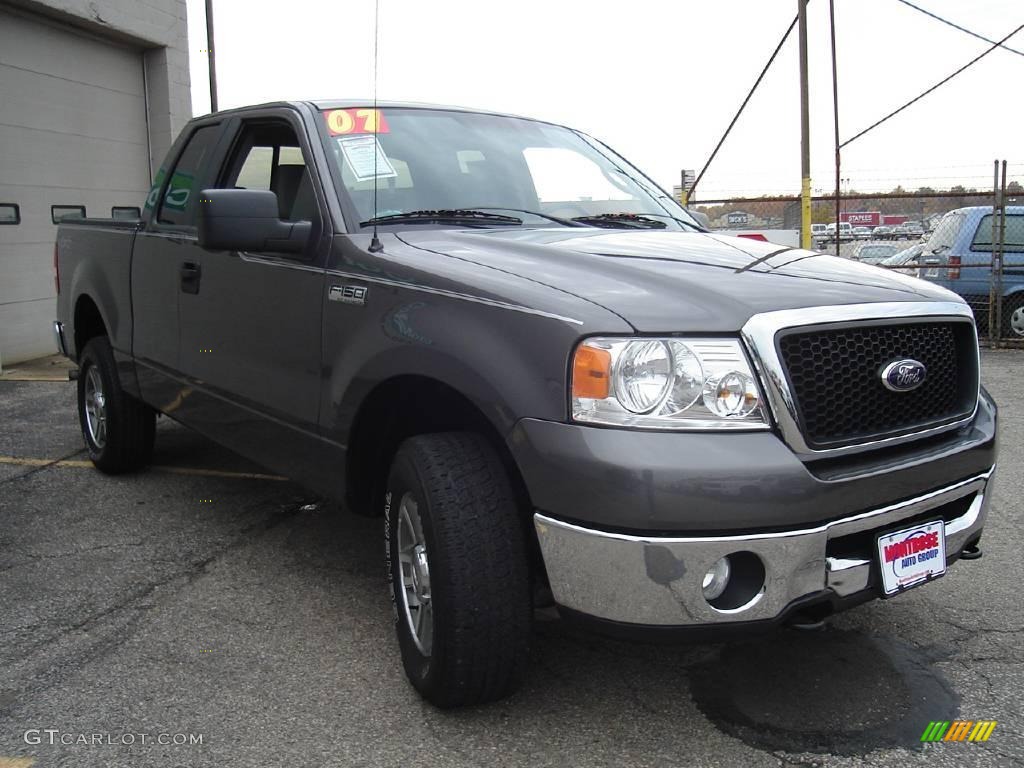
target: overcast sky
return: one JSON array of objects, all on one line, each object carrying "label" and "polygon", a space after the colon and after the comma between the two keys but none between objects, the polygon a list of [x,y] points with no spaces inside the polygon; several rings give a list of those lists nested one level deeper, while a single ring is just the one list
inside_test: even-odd
[{"label": "overcast sky", "polygon": [[[667,188],[678,182],[680,168],[700,168],[797,10],[795,0],[632,0],[622,3],[569,0],[519,0],[515,3],[462,0],[380,0],[379,98],[487,108],[565,123],[603,139]],[[895,186],[991,185],[992,159],[1009,159],[1012,178],[1024,178],[1024,56],[998,49],[959,77],[843,151],[843,177],[860,190],[887,190]],[[364,97],[372,93],[373,0],[290,0],[286,3],[253,3],[249,0],[214,0],[220,108],[284,99]],[[841,138],[845,140],[985,50],[989,46],[893,0],[836,0]],[[799,192],[799,99],[796,30],[700,185],[698,196]],[[831,70],[827,0],[811,0],[809,7],[813,187],[830,190],[834,183]],[[913,0],[916,4],[996,41],[1024,22],[1024,3],[1016,0]],[[209,111],[204,0],[188,0],[194,113]],[[1006,44],[1024,51],[1023,31]]]}]

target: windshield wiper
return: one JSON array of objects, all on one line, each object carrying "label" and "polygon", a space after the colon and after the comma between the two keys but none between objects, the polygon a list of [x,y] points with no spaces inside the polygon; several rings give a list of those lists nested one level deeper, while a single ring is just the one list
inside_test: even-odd
[{"label": "windshield wiper", "polygon": [[[671,220],[694,231],[701,232],[707,232],[704,228],[692,222],[667,214],[648,213],[636,214],[624,212],[572,218],[573,222],[590,223],[602,227],[601,221],[611,222],[616,221],[629,221],[658,219],[662,218]],[[661,229],[665,226],[654,226],[639,224],[636,228]],[[661,224],[661,222],[651,221],[650,224]]]},{"label": "windshield wiper", "polygon": [[579,227],[585,225],[574,220],[567,219],[540,212],[527,209],[512,208],[504,207],[489,206],[475,208],[472,210],[481,211],[490,211],[494,210],[507,211],[513,211],[539,217],[569,227]]},{"label": "windshield wiper", "polygon": [[664,229],[668,226],[663,222],[657,220],[646,215],[630,213],[606,213],[602,214],[574,217],[570,220],[580,223],[599,227],[618,228],[653,229]]},{"label": "windshield wiper", "polygon": [[370,226],[377,224],[416,223],[427,223],[446,222],[471,224],[480,224],[484,223],[510,225],[521,225],[523,221],[519,218],[470,209],[439,209],[435,210],[418,210],[378,216],[359,223],[361,227]]}]

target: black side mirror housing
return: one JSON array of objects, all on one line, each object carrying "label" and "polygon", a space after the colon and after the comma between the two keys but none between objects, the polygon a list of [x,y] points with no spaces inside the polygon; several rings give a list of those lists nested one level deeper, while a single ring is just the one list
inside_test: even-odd
[{"label": "black side mirror housing", "polygon": [[299,253],[306,251],[312,231],[312,223],[308,221],[291,222],[280,220],[277,196],[273,191],[241,189],[206,189],[200,193],[198,223],[198,240],[200,247],[210,250]]}]

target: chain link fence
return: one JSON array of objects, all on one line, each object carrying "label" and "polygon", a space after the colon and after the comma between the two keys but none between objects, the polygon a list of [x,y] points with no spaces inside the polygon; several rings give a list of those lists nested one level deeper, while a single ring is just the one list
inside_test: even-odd
[{"label": "chain link fence", "polygon": [[[941,190],[924,187],[910,193],[899,186],[887,193],[860,193],[852,191],[840,195],[838,206],[834,195],[819,195],[812,197],[812,239],[814,249],[928,280],[960,294],[974,310],[980,338],[994,346],[1024,346],[1024,188],[1018,179],[1006,179],[1006,163],[991,189],[957,187]],[[763,195],[689,201],[689,209],[705,217],[711,230],[763,238],[787,247],[799,245],[801,219],[798,195]]]}]

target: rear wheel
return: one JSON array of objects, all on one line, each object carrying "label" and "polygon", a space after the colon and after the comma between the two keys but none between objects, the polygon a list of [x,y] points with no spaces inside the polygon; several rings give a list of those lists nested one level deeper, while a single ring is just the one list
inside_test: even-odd
[{"label": "rear wheel", "polygon": [[527,667],[532,614],[524,531],[505,471],[493,448],[482,437],[468,433],[445,433],[412,437],[401,445],[392,464],[385,496],[387,558],[397,632],[404,667],[409,680],[425,699],[443,708],[484,703],[508,695],[519,685]]},{"label": "rear wheel", "polygon": [[1002,311],[1002,336],[1010,338],[1024,338],[1024,294],[1015,294],[1004,299],[1004,305]]},{"label": "rear wheel", "polygon": [[146,465],[151,459],[155,438],[155,410],[125,393],[121,388],[111,347],[106,336],[91,338],[82,351],[79,362],[78,391],[78,408],[82,432],[90,458],[96,467],[105,473],[114,474],[136,470]]}]

